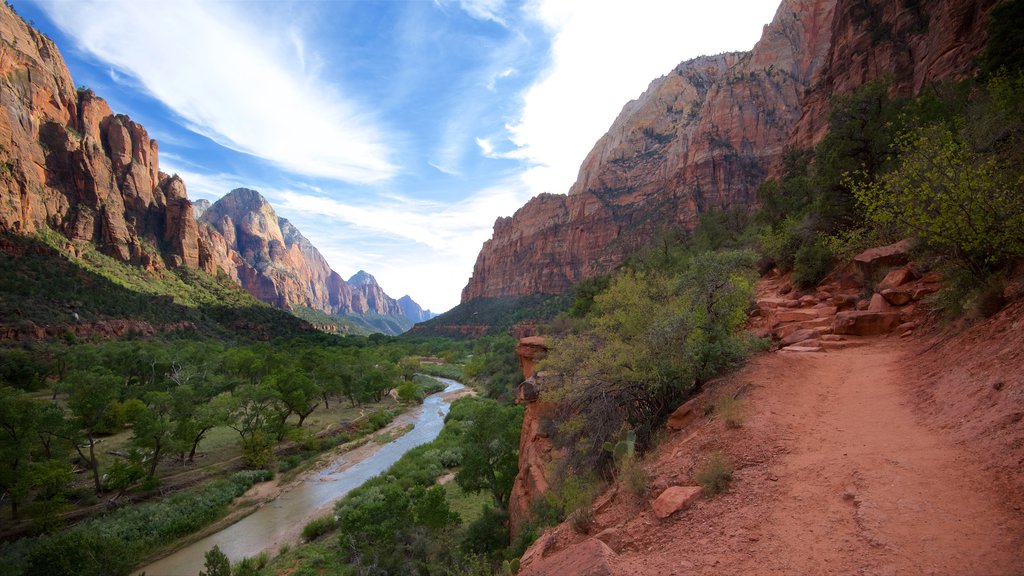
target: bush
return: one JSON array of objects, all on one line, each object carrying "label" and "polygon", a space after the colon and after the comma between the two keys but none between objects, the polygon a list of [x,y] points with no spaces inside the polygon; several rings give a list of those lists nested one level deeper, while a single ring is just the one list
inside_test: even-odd
[{"label": "bush", "polygon": [[733,470],[731,465],[723,454],[719,452],[714,452],[707,461],[695,474],[694,478],[698,484],[702,486],[707,494],[711,495],[720,493],[727,490],[733,478]]},{"label": "bush", "polygon": [[646,471],[636,457],[634,456],[628,458],[624,458],[618,465],[618,478],[622,485],[631,493],[639,497],[644,497],[649,489],[649,478]]},{"label": "bush", "polygon": [[337,520],[332,512],[331,514],[317,518],[311,521],[303,528],[302,537],[306,542],[314,540],[334,530],[337,524]]},{"label": "bush", "polygon": [[439,463],[446,468],[455,468],[461,465],[463,458],[462,451],[457,448],[450,448],[439,454]]},{"label": "bush", "polygon": [[479,518],[467,527],[463,545],[467,551],[486,554],[504,549],[509,541],[509,534],[507,525],[508,517],[506,512],[487,506]]},{"label": "bush", "polygon": [[1024,202],[1018,168],[1006,165],[999,158],[974,152],[963,137],[942,123],[904,133],[898,139],[899,167],[875,181],[850,179],[856,198],[866,211],[869,220],[883,226],[899,226],[918,236],[932,249],[957,259],[976,273],[994,270],[1024,255]]},{"label": "bush", "polygon": [[830,272],[833,264],[832,255],[820,237],[816,237],[806,240],[797,250],[794,256],[793,281],[802,288],[807,288],[815,286]]}]

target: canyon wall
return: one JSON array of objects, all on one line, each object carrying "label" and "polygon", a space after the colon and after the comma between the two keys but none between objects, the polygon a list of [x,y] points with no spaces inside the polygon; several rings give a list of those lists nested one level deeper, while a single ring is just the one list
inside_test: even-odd
[{"label": "canyon wall", "polygon": [[0,7],[0,198],[0,230],[30,234],[46,226],[62,234],[72,242],[89,242],[120,261],[151,267],[186,266],[212,272],[225,263],[203,245],[182,180],[160,173],[157,142],[149,138],[145,128],[123,115],[115,115],[105,101],[86,89],[76,89],[59,52],[52,41],[31,27],[6,6]]},{"label": "canyon wall", "polygon": [[566,195],[544,193],[532,199],[513,215],[496,220],[492,237],[484,243],[462,297],[462,302],[484,297],[566,293],[578,281],[611,271],[639,248],[667,231],[694,228],[701,213],[714,209],[755,207],[757,186],[778,171],[783,153],[788,147],[811,147],[822,138],[827,128],[830,100],[834,95],[850,93],[872,79],[890,78],[893,92],[911,96],[935,81],[966,76],[985,42],[984,23],[996,0],[909,0],[901,3],[876,0],[785,0],[751,52],[706,56],[683,62],[669,74],[652,82],[639,99],[629,102],[583,162],[576,182]]}]

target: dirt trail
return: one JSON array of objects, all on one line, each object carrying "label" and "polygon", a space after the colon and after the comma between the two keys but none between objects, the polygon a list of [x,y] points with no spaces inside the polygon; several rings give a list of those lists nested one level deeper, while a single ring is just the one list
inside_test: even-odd
[{"label": "dirt trail", "polygon": [[[648,467],[654,476],[653,497],[668,485],[689,483],[693,472],[713,450],[727,453],[737,465],[730,492],[698,501],[693,507],[662,521],[652,515],[649,502],[620,490],[609,504],[599,506],[594,533],[610,546],[609,564],[615,574],[649,575],[730,574],[841,574],[882,575],[915,574],[1001,576],[1024,575],[1024,519],[1017,496],[1007,493],[985,468],[986,461],[957,444],[947,432],[922,421],[906,366],[910,354],[898,348],[906,341],[882,338],[859,348],[809,354],[778,352],[757,356],[720,388],[720,392],[751,384],[751,391],[743,398],[749,412],[742,428],[728,429],[714,418],[703,420],[684,433],[671,435]],[[581,538],[559,528],[560,547]]]},{"label": "dirt trail", "polygon": [[906,393],[901,353],[890,349],[891,342],[829,354],[798,355],[775,354],[756,362],[748,379],[770,379],[773,390],[758,400],[783,437],[787,452],[772,469],[780,484],[770,515],[759,529],[762,555],[758,566],[780,573],[1024,575],[1024,554],[1020,514],[1008,508],[1006,496],[993,489],[989,474],[949,439],[919,422]]}]

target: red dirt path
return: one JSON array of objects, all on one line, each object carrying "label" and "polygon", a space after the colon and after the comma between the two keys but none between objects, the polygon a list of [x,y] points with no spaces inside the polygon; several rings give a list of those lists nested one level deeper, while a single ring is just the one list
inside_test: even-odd
[{"label": "red dirt path", "polygon": [[[594,574],[665,575],[713,574],[1024,575],[1024,305],[1020,305],[955,337],[912,340],[890,337],[871,340],[862,347],[812,354],[764,353],[707,392],[708,399],[750,385],[743,397],[747,416],[742,427],[729,430],[713,415],[692,425],[689,430],[669,434],[645,464],[652,476],[651,494],[641,499],[621,489],[597,501],[595,526],[587,537],[562,524],[540,542],[549,557],[586,549],[592,558],[595,542],[580,546],[594,534],[607,545],[604,566]],[[694,470],[714,451],[724,452],[735,464],[735,478],[728,493],[710,497],[662,521],[654,517],[648,502],[667,486],[691,484]]]}]

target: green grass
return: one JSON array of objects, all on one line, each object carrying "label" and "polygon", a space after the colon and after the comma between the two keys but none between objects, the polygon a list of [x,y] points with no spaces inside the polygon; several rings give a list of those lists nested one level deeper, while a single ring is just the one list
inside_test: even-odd
[{"label": "green grass", "polygon": [[467,493],[453,480],[444,484],[448,504],[451,510],[458,513],[463,527],[468,526],[481,517],[484,507],[488,505],[493,506],[493,497],[485,491]]}]

